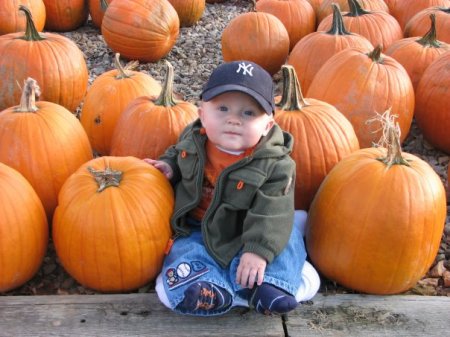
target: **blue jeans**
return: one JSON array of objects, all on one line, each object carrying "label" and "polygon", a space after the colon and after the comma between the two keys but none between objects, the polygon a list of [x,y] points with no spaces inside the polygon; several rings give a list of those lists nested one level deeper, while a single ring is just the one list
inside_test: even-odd
[{"label": "blue jeans", "polygon": [[[208,253],[203,243],[201,231],[194,228],[190,236],[177,239],[174,243],[168,256],[166,256],[161,274],[165,292],[171,309],[184,314],[194,314],[198,316],[209,316],[222,314],[230,310],[233,304],[229,307],[218,310],[198,310],[194,313],[181,310],[177,307],[183,300],[185,291],[193,282],[203,281],[212,283],[224,289],[230,293],[234,301],[241,301],[249,296],[249,291],[236,283],[236,272],[239,264],[241,253],[234,257],[228,267],[222,268]],[[301,271],[306,259],[306,252],[300,228],[294,227],[287,245],[283,250],[265,269],[264,282],[269,283],[295,296],[301,281]]]}]

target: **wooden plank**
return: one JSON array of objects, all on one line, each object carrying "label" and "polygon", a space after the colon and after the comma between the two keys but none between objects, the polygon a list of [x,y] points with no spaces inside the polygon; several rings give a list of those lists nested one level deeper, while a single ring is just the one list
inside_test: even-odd
[{"label": "wooden plank", "polygon": [[290,337],[301,336],[389,336],[450,336],[450,297],[406,295],[386,296],[343,294],[325,296],[319,293],[312,301],[301,305],[293,312],[289,314],[286,326]]},{"label": "wooden plank", "polygon": [[116,295],[69,295],[37,296],[14,296],[0,297],[0,336],[4,337],[75,336],[79,337],[88,336],[118,336],[122,337],[131,336],[267,336],[285,336],[280,316],[268,317],[243,309],[234,309],[226,315],[215,317],[195,317],[176,314],[163,306],[159,301],[156,294],[118,294]]},{"label": "wooden plank", "polygon": [[437,336],[441,337],[450,335],[450,297],[440,297],[405,295],[391,296],[377,296],[348,294],[328,295],[318,294],[312,301],[300,305],[294,312],[290,313],[284,327],[279,316],[265,316],[243,309],[235,309],[223,316],[206,318],[200,317],[183,316],[172,312],[160,304],[156,294],[146,294],[31,296],[10,296],[0,297],[0,337],[43,336],[109,336],[282,336],[294,336]]}]

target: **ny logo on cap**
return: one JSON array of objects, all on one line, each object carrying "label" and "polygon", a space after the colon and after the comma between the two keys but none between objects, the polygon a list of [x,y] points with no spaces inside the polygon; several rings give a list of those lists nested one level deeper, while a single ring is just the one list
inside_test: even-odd
[{"label": "ny logo on cap", "polygon": [[239,73],[240,73],[241,69],[243,71],[242,74],[245,75],[249,74],[247,75],[253,76],[252,73],[252,72],[254,68],[251,64],[245,64],[245,62],[241,62],[243,63],[239,63],[239,67],[236,72]]}]

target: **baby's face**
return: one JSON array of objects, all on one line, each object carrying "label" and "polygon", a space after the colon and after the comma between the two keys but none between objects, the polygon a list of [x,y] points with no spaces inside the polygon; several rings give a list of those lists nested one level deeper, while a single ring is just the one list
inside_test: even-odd
[{"label": "baby's face", "polygon": [[209,140],[220,148],[230,151],[243,151],[256,145],[259,141],[261,137],[267,135],[274,123],[272,116],[268,116],[259,104],[250,96],[241,92],[234,91],[219,95],[207,102],[202,102],[199,111],[199,115]]}]

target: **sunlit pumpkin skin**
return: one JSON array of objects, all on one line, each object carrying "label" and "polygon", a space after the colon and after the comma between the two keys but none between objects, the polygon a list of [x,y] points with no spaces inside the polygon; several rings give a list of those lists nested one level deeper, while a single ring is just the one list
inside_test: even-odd
[{"label": "sunlit pumpkin skin", "polygon": [[316,19],[314,10],[307,0],[261,0],[256,3],[256,11],[269,13],[275,15],[283,24],[288,32],[290,44],[289,50],[292,50],[296,43],[305,36],[315,31],[316,23]]},{"label": "sunlit pumpkin skin", "polygon": [[366,293],[377,294],[393,294],[405,291],[414,286],[419,279],[424,276],[433,262],[438,251],[446,217],[446,205],[445,190],[439,177],[429,165],[414,155],[403,153],[403,157],[410,165],[395,164],[389,167],[377,158],[386,156],[385,148],[369,148],[356,151],[345,158],[334,167],[323,182],[310,208],[306,233],[306,243],[309,257],[314,265],[325,277],[351,289]]},{"label": "sunlit pumpkin skin", "polygon": [[150,158],[155,159],[162,155],[168,147],[176,143],[181,133],[187,125],[198,118],[198,108],[193,104],[189,102],[181,100],[175,100],[173,94],[173,66],[167,61],[167,70],[162,91],[159,97],[151,97],[145,96],[139,97],[130,102],[118,119],[117,124],[112,137],[111,146],[111,154],[115,156],[133,156],[139,158]]},{"label": "sunlit pumpkin skin", "polygon": [[113,51],[121,54],[123,58],[148,62],[155,62],[167,55],[175,44],[179,34],[179,29],[180,23],[177,12],[167,0],[118,0],[110,3],[104,15],[101,28],[102,34],[106,43]]},{"label": "sunlit pumpkin skin", "polygon": [[359,148],[358,140],[351,124],[344,115],[328,103],[319,100],[303,98],[295,71],[292,66],[283,66],[283,93],[275,111],[275,120],[280,127],[293,135],[295,140],[291,156],[296,163],[295,200],[295,209],[308,210],[311,202],[321,183],[330,170],[343,158]]},{"label": "sunlit pumpkin skin", "polygon": [[287,31],[283,24],[278,18],[271,14],[262,12],[247,12],[239,15],[232,19],[225,28],[222,34],[221,45],[222,55],[225,62],[241,60],[248,60],[258,64],[272,75],[279,71],[286,60],[289,52],[289,36]]},{"label": "sunlit pumpkin skin", "polygon": [[115,63],[116,69],[105,72],[96,78],[89,89],[83,104],[80,120],[89,138],[91,144],[94,151],[101,155],[110,155],[112,136],[118,120],[121,114],[129,103],[133,100],[141,96],[153,96],[157,97],[161,91],[161,84],[151,76],[143,72],[123,68],[120,63],[119,54],[116,54]]},{"label": "sunlit pumpkin skin", "polygon": [[[318,24],[325,18],[332,13],[332,4],[335,3],[339,6],[340,10],[344,12],[349,11],[349,5],[348,0],[323,0],[317,12],[318,14]],[[382,0],[359,0],[360,4],[364,9],[372,11],[381,11],[389,13],[389,9],[387,4]]]},{"label": "sunlit pumpkin skin", "polygon": [[446,52],[430,64],[423,74],[416,91],[416,105],[415,116],[418,127],[422,132],[425,139],[435,147],[450,155],[450,139],[449,135],[450,125],[449,102],[450,92],[450,52]]},{"label": "sunlit pumpkin skin", "polygon": [[104,14],[109,4],[112,0],[88,0],[88,8],[91,19],[94,25],[98,28],[102,27],[101,26]]},{"label": "sunlit pumpkin skin", "polygon": [[367,52],[373,50],[372,44],[364,37],[358,34],[352,33],[347,31],[343,22],[341,13],[336,5],[334,5],[333,23],[329,31],[318,31],[307,35],[299,41],[291,52],[286,63],[294,67],[301,85],[303,92],[307,92],[312,81],[317,72],[327,60],[338,52],[347,48],[354,47]]},{"label": "sunlit pumpkin skin", "polygon": [[88,84],[88,70],[83,53],[73,41],[59,34],[53,33],[37,33],[28,10],[23,8],[27,16],[27,23],[28,27],[26,32],[13,33],[0,36],[0,67],[1,71],[0,92],[0,111],[18,104],[21,96],[21,89],[17,83],[23,83],[28,77],[32,77],[38,82],[41,89],[41,100],[52,102],[63,106],[72,112],[79,106],[86,92]]},{"label": "sunlit pumpkin skin", "polygon": [[91,147],[86,133],[76,117],[65,108],[52,102],[40,101],[34,103],[34,95],[36,88],[28,89],[32,84],[28,80],[25,84],[21,104],[4,110],[0,114],[0,161],[12,167],[21,173],[31,184],[41,200],[47,214],[50,220],[56,206],[58,193],[65,180],[81,165],[93,157]]},{"label": "sunlit pumpkin skin", "polygon": [[381,53],[379,46],[369,53],[365,53],[360,50],[352,48],[346,49],[331,57],[320,69],[314,78],[308,90],[307,97],[319,99],[333,105],[350,120],[358,137],[361,148],[370,147],[380,139],[382,130],[366,123],[378,113],[391,108],[392,114],[398,115],[398,122],[400,126],[402,142],[407,136],[411,126],[415,103],[414,90],[408,74],[401,64],[393,58]]},{"label": "sunlit pumpkin skin", "polygon": [[[85,286],[103,292],[120,292],[135,289],[154,279],[161,269],[164,256],[164,249],[171,235],[169,220],[173,210],[174,198],[170,183],[157,169],[134,157],[111,157],[105,156],[94,159],[83,165],[66,181],[59,195],[58,204],[53,220],[53,239],[58,257],[66,271],[80,283]],[[121,179],[116,186],[108,186],[99,192],[99,185],[89,168],[99,172],[107,170],[121,172]]]},{"label": "sunlit pumpkin skin", "polygon": [[409,20],[415,15],[426,8],[438,6],[441,7],[450,7],[450,0],[417,0],[413,1],[409,0],[397,0],[395,1],[390,1],[393,3],[390,4],[391,14],[396,18],[400,25],[402,29],[404,29]]},{"label": "sunlit pumpkin skin", "polygon": [[24,14],[19,11],[19,5],[23,5],[27,7],[32,14],[35,25],[37,31],[42,31],[45,25],[46,11],[43,0],[2,0],[0,3],[0,35],[25,31],[26,27],[26,18]]},{"label": "sunlit pumpkin skin", "polygon": [[425,35],[428,30],[429,17],[431,14],[435,14],[436,20],[436,38],[438,41],[445,42],[450,44],[450,5],[446,8],[440,7],[431,7],[423,10],[418,13],[411,18],[406,25],[404,31],[404,37],[410,37],[421,36]]},{"label": "sunlit pumpkin skin", "polygon": [[42,203],[30,184],[19,172],[4,164],[0,163],[0,257],[0,293],[6,292],[22,285],[34,276],[38,270],[43,260],[47,248],[48,236],[48,229],[47,218]]},{"label": "sunlit pumpkin skin", "polygon": [[[368,10],[361,5],[362,1],[360,0],[349,0],[350,10],[343,14],[343,21],[348,31],[364,36],[371,42],[373,46],[381,45],[384,50],[394,42],[404,37],[402,29],[395,18],[387,12]],[[317,29],[318,31],[327,30],[332,26],[332,17],[328,16],[322,20]]]},{"label": "sunlit pumpkin skin", "polygon": [[410,76],[414,89],[416,89],[418,83],[423,73],[434,60],[444,53],[450,50],[450,45],[446,43],[437,41],[436,39],[435,18],[434,14],[432,14],[431,21],[431,27],[427,33],[425,33],[423,37],[413,37],[401,39],[394,42],[385,52],[385,54],[394,58],[403,66]]},{"label": "sunlit pumpkin skin", "polygon": [[45,30],[52,31],[65,32],[74,30],[80,27],[87,21],[89,12],[88,8],[88,4],[86,0],[43,0],[46,8],[46,17]]},{"label": "sunlit pumpkin skin", "polygon": [[189,27],[193,25],[200,20],[202,16],[206,6],[205,0],[168,0],[175,9],[179,17],[181,27]]}]

